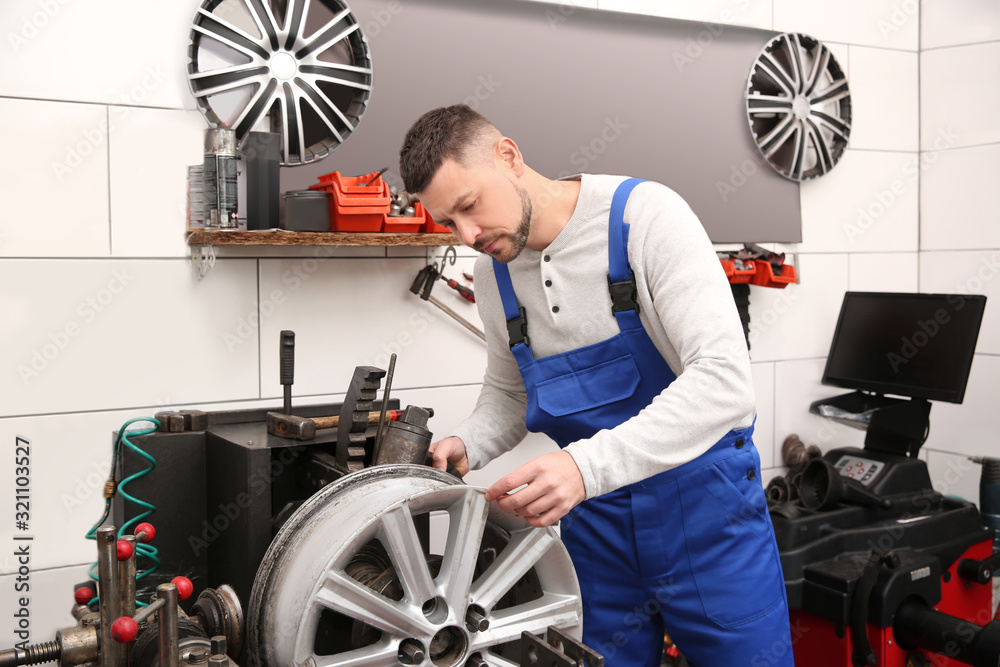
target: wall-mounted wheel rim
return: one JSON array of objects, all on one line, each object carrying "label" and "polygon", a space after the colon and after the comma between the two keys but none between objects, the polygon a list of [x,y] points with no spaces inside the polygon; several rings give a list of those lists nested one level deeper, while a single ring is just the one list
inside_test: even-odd
[{"label": "wall-mounted wheel rim", "polygon": [[372,88],[372,64],[367,42],[361,27],[345,3],[340,0],[289,0],[284,4],[272,0],[205,0],[196,15],[192,26],[188,71],[189,86],[199,106],[211,125],[234,128],[241,147],[246,151],[248,134],[257,128],[282,134],[281,164],[300,165],[320,160],[349,137],[364,114]]},{"label": "wall-mounted wheel rim", "polygon": [[751,67],[745,97],[747,117],[752,135],[764,159],[780,175],[791,180],[800,181],[816,178],[830,171],[841,158],[847,145],[851,127],[851,102],[847,79],[831,51],[817,39],[798,33],[780,34],[768,42]]}]

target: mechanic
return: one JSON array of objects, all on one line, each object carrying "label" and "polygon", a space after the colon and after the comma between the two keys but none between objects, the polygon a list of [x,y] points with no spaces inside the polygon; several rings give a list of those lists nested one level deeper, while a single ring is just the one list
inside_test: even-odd
[{"label": "mechanic", "polygon": [[547,433],[562,449],[537,457],[489,487],[485,498],[526,517],[534,527],[561,523],[561,536],[574,562],[582,593],[585,643],[604,654],[608,667],[660,666],[665,629],[693,667],[725,667],[793,664],[784,581],[760,477],[760,462],[752,440],[755,406],[748,353],[730,288],[704,228],[682,198],[664,185],[616,176],[588,174],[552,181],[528,167],[516,143],[467,105],[458,105],[426,112],[408,131],[401,150],[400,171],[407,190],[416,195],[436,221],[449,227],[462,242],[482,253],[474,268],[477,302],[488,340],[487,370],[475,410],[452,434],[432,445],[436,468],[450,461],[462,472],[479,468],[520,442],[528,431]]}]

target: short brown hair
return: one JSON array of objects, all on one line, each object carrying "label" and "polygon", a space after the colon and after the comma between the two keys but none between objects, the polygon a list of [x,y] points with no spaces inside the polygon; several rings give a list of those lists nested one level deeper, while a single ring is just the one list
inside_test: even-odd
[{"label": "short brown hair", "polygon": [[486,134],[500,136],[499,132],[490,121],[467,105],[462,104],[432,109],[419,118],[407,132],[400,153],[400,172],[406,191],[416,193],[423,191],[429,184],[445,159],[451,159],[464,163],[468,157],[468,149],[476,144]]}]

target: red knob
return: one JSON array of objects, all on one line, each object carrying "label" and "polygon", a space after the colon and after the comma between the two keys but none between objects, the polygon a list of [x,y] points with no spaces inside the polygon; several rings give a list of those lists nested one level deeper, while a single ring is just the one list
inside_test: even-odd
[{"label": "red knob", "polygon": [[120,617],[112,623],[111,632],[112,638],[119,643],[127,643],[133,641],[137,634],[138,626],[135,620],[129,617]]},{"label": "red knob", "polygon": [[87,604],[95,596],[94,591],[89,587],[83,586],[76,589],[74,593],[74,599],[79,604]]},{"label": "red knob", "polygon": [[155,538],[156,531],[152,524],[146,522],[136,525],[134,533],[138,541],[145,542],[149,542]]},{"label": "red knob", "polygon": [[125,561],[132,557],[134,550],[133,546],[127,540],[118,540],[116,545],[118,561]]},{"label": "red knob", "polygon": [[170,581],[177,587],[178,593],[179,600],[185,600],[189,598],[193,592],[193,584],[189,578],[182,576],[177,576]]}]

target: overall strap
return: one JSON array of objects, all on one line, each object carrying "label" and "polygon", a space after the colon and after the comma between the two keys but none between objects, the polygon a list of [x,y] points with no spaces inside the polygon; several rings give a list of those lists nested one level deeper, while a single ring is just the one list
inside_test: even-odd
[{"label": "overall strap", "polygon": [[527,325],[525,309],[518,306],[517,299],[512,284],[508,267],[494,259],[493,266],[499,292],[503,306],[511,350],[520,366],[533,358],[529,348],[530,342],[527,333]]},{"label": "overall strap", "polygon": [[638,316],[639,306],[637,299],[637,289],[634,274],[630,267],[627,254],[629,225],[624,222],[624,211],[631,192],[644,179],[630,178],[620,184],[613,195],[609,218],[609,272],[608,276],[609,290],[612,301],[612,311],[618,322],[620,330],[643,328]]}]

